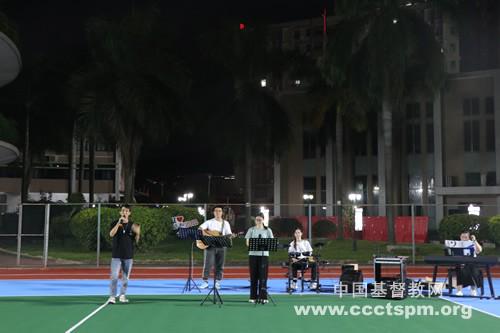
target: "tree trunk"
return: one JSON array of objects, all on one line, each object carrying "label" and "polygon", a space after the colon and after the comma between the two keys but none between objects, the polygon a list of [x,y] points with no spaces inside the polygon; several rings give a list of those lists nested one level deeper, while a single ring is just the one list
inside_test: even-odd
[{"label": "tree trunk", "polygon": [[74,186],[75,168],[75,153],[74,149],[75,145],[75,125],[74,125],[71,132],[71,142],[69,147],[68,156],[68,199],[75,190]]},{"label": "tree trunk", "polygon": [[253,156],[250,144],[247,142],[245,146],[245,191],[246,213],[246,223],[249,228],[251,225],[251,213],[252,191],[252,160]]},{"label": "tree trunk", "polygon": [[[393,163],[392,152],[392,106],[389,99],[387,97],[383,99],[382,112],[384,145],[385,155],[385,173],[386,203],[389,205],[393,205],[393,168],[392,161]],[[394,235],[394,221],[393,219],[394,215],[393,206],[388,206],[387,212],[388,234],[389,241],[393,244],[395,240]]]},{"label": "tree trunk", "polygon": [[132,133],[129,138],[129,142],[126,143],[126,147],[123,149],[119,149],[122,151],[122,155],[124,171],[124,183],[125,190],[124,199],[126,203],[135,203],[135,185],[136,169],[137,161],[139,157],[142,145],[142,140],[134,135]]},{"label": "tree trunk", "polygon": [[95,141],[95,137],[91,137],[89,143],[89,202],[91,203],[95,202],[95,145],[96,145]]},{"label": "tree trunk", "polygon": [[[335,160],[336,168],[335,172],[336,186],[335,190],[336,192],[336,198],[337,202],[340,201],[344,204],[343,199],[343,181],[344,177],[343,172],[343,122],[341,110],[341,107],[337,105],[336,120],[336,143]],[[338,207],[336,202],[336,215],[338,223],[337,239],[342,240],[343,238],[343,221],[342,206]]]},{"label": "tree trunk", "polygon": [[78,188],[78,192],[83,194],[83,190],[84,174],[85,170],[84,151],[84,138],[82,135],[80,138],[80,143],[79,162],[79,173]]},{"label": "tree trunk", "polygon": [[23,160],[23,174],[22,181],[21,198],[21,202],[24,203],[28,201],[29,197],[29,188],[31,180],[32,172],[32,159],[30,149],[30,114],[29,105],[26,108],[26,120],[24,149]]},{"label": "tree trunk", "polygon": [[372,207],[374,199],[373,196],[373,171],[372,160],[373,156],[372,147],[372,129],[369,127],[371,126],[369,123],[367,131],[366,147],[367,165],[367,182],[366,180],[367,205],[368,215],[374,214],[373,207]]}]

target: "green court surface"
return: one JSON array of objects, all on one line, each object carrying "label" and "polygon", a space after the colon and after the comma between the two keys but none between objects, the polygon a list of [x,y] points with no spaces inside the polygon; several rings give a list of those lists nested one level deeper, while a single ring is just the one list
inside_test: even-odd
[{"label": "green court surface", "polygon": [[[380,305],[386,306],[389,302],[394,306],[432,305],[437,311],[443,306],[457,306],[453,303],[439,299],[408,299],[401,301],[331,296],[303,295],[275,295],[276,307],[271,304],[255,306],[247,302],[247,297],[239,295],[223,295],[224,304],[220,306],[210,303],[200,306],[201,296],[168,295],[170,296],[130,296],[130,303],[124,304],[107,305],[73,331],[76,332],[133,332],[137,333],[154,332],[194,332],[199,331],[222,332],[299,332],[303,333],[316,332],[405,332],[449,332],[466,331],[496,332],[500,326],[500,319],[474,310],[469,320],[465,319],[459,310],[455,316],[414,316],[406,320],[404,316],[348,315],[344,316],[296,315],[295,305],[338,305],[347,308],[351,306]],[[104,303],[105,298],[99,296],[77,297],[10,297],[0,298],[1,332],[65,332],[90,314]]]}]

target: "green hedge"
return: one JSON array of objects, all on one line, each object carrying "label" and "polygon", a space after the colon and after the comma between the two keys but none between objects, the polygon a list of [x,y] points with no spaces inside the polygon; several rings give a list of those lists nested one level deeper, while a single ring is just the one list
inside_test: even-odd
[{"label": "green hedge", "polygon": [[269,225],[275,234],[280,236],[283,237],[293,237],[293,233],[297,228],[302,229],[302,225],[297,219],[293,218],[275,218],[271,220]]},{"label": "green hedge", "polygon": [[474,215],[462,214],[455,214],[444,217],[439,226],[439,235],[441,240],[452,239],[459,239],[461,233],[468,230],[474,226],[479,225],[478,231],[474,231],[471,233],[475,234],[479,241],[491,240],[491,236],[489,233],[489,226],[488,219],[484,217]]},{"label": "green hedge", "polygon": [[[202,223],[203,217],[199,215],[195,209],[175,206],[158,208],[152,208],[139,206],[132,208],[132,212],[130,218],[132,221],[141,225],[141,239],[138,245],[139,249],[146,251],[157,246],[160,242],[166,238],[167,234],[171,229],[173,216],[183,215],[186,220],[197,219]],[[81,245],[90,250],[95,250],[97,246],[96,236],[97,222],[97,208],[89,208],[81,211],[74,215],[71,221],[71,231]],[[109,234],[111,223],[119,218],[120,207],[101,207],[101,243],[104,248],[110,248],[112,240]]]},{"label": "green hedge", "polygon": [[489,231],[491,236],[491,240],[495,242],[498,245],[500,245],[500,215],[496,215],[496,216],[491,217],[489,221]]},{"label": "green hedge", "polygon": [[328,220],[318,220],[312,227],[312,235],[315,237],[320,237],[324,238],[334,236],[337,230],[337,227],[332,221]]}]

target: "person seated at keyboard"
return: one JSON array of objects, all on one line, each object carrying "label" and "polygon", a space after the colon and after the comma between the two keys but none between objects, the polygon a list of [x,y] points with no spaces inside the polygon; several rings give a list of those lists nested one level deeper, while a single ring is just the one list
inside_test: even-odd
[{"label": "person seated at keyboard", "polygon": [[[477,287],[482,285],[482,273],[475,264],[466,264],[462,266],[457,266],[456,272],[457,272],[457,288],[456,296],[463,296],[463,287],[471,286],[471,296],[477,296]],[[474,235],[471,235],[469,231],[461,232],[460,239],[462,241],[472,241],[474,244],[470,246],[474,248],[474,257],[482,251],[482,247],[481,246]]]},{"label": "person seated at keyboard", "polygon": [[318,284],[317,281],[317,269],[318,269],[316,261],[313,259],[312,254],[313,250],[308,240],[302,240],[302,233],[301,229],[297,228],[294,233],[294,240],[290,243],[288,251],[291,262],[292,274],[293,280],[290,286],[290,288],[295,290],[297,288],[296,284],[297,280],[297,271],[300,269],[306,269],[308,266],[311,270],[311,278],[310,289],[313,290],[317,289]]}]

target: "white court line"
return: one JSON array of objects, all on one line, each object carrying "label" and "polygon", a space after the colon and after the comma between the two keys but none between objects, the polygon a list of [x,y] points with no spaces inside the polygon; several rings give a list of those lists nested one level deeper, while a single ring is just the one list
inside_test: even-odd
[{"label": "white court line", "polygon": [[108,304],[107,300],[105,303],[88,315],[79,322],[65,332],[66,333],[70,333],[80,326],[86,321],[89,319],[102,309],[108,305]]},{"label": "white court line", "polygon": [[[470,305],[465,304],[454,301],[448,298],[444,298],[443,296],[438,297],[443,300],[448,301],[455,304],[460,305],[463,307],[465,306],[469,306],[473,309],[484,314],[486,314],[500,319],[500,316],[475,307]],[[491,301],[497,301],[493,299],[492,299]]]}]

